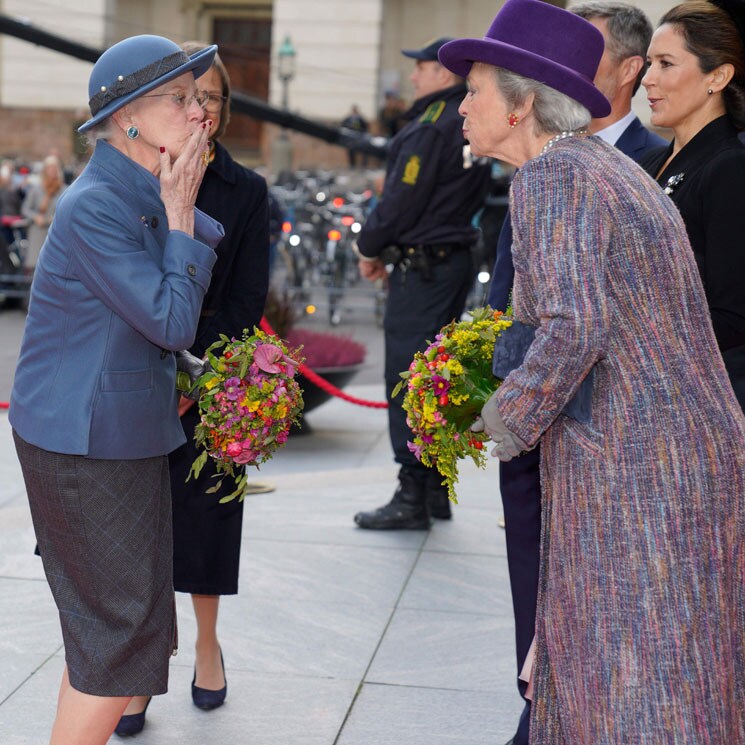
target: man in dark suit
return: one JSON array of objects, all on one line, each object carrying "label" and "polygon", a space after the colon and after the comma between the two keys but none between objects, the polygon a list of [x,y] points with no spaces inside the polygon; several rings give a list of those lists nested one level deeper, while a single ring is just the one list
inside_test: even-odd
[{"label": "man in dark suit", "polygon": [[[597,27],[604,36],[606,46],[594,82],[611,104],[611,114],[603,119],[592,119],[590,131],[637,161],[647,152],[667,143],[664,139],[646,129],[631,110],[631,99],[638,89],[646,68],[646,53],[653,31],[652,25],[643,12],[635,7],[618,2],[593,0],[569,9]],[[534,632],[537,598],[541,517],[541,499],[539,469],[539,446],[525,455],[500,464],[500,484],[505,520],[507,554],[515,617],[518,672],[522,669]],[[493,308],[504,309],[508,304],[514,274],[511,251],[512,237],[511,221],[508,214],[500,233],[488,301]],[[526,700],[516,734],[507,745],[528,745],[530,702]],[[524,695],[527,684],[518,680],[519,692]]]}]

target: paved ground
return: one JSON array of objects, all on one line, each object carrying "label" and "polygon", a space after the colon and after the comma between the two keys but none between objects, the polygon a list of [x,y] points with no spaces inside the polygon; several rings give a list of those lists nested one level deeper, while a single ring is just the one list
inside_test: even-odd
[{"label": "paved ground", "polygon": [[[372,532],[355,529],[353,512],[385,503],[392,492],[396,470],[390,456],[384,412],[332,400],[307,416],[313,433],[293,437],[258,476],[275,484],[275,492],[248,498],[245,518],[240,595],[223,600],[220,624],[229,688],[226,706],[207,714],[192,706],[189,693],[193,664],[194,619],[187,597],[178,597],[181,650],[172,662],[170,692],[151,703],[144,732],[132,742],[149,745],[498,745],[510,738],[522,704],[514,687],[514,643],[503,531],[497,528],[499,505],[496,464],[484,472],[465,466],[453,522],[438,522],[430,532]],[[0,411],[0,744],[5,745],[42,745],[47,742],[64,658],[57,617],[38,557],[33,557],[34,537],[6,415]],[[381,333],[364,313],[352,314],[341,329],[366,342],[372,354],[369,363],[348,389],[352,394],[381,400],[380,361]],[[19,313],[0,311],[0,400],[7,400],[24,317]]]}]

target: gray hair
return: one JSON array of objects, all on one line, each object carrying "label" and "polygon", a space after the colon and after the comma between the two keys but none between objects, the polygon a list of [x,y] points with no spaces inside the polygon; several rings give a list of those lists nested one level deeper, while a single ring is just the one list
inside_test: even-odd
[{"label": "gray hair", "polygon": [[113,124],[110,117],[107,117],[92,127],[84,133],[80,135],[83,142],[90,147],[95,147],[95,144],[100,140],[109,140],[113,132]]},{"label": "gray hair", "polygon": [[644,64],[634,84],[633,93],[637,91],[646,70],[646,56],[653,32],[652,24],[642,10],[634,6],[612,0],[590,0],[568,8],[572,12],[585,20],[606,19],[608,32],[607,49],[612,59],[616,64],[627,58],[638,56],[643,60]]},{"label": "gray hair", "polygon": [[584,105],[564,94],[542,83],[497,66],[495,73],[497,87],[509,106],[519,106],[525,102],[529,95],[534,94],[533,112],[535,120],[535,135],[552,134],[564,131],[573,131],[587,127],[591,119],[591,114]]}]

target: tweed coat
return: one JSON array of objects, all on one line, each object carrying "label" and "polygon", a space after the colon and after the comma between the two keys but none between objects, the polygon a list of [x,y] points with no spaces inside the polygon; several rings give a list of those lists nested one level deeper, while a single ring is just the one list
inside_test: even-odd
[{"label": "tweed coat", "polygon": [[[639,166],[607,144],[593,138],[566,138],[520,168],[511,191],[515,269],[514,306],[516,318],[539,327],[522,365],[507,376],[496,397],[506,426],[531,445],[541,439],[542,537],[531,741],[537,745],[646,743],[650,745],[709,745],[745,742],[745,649],[743,645],[745,583],[745,423],[718,351],[699,275],[682,220],[673,204]],[[591,424],[584,425],[560,413],[592,366],[595,370]]]}]

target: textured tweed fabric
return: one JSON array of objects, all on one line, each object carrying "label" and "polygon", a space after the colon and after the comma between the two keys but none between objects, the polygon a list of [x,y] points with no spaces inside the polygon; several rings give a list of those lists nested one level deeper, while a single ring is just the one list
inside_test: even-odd
[{"label": "textured tweed fabric", "polygon": [[[540,327],[522,366],[510,374],[498,391],[499,409],[508,427],[530,445],[542,437],[543,524],[531,742],[535,745],[721,745],[745,742],[745,420],[733,393],[712,330],[703,289],[682,221],[671,201],[635,163],[596,138],[566,138],[521,168],[512,187],[515,277],[514,306],[517,319]],[[596,370],[589,426],[559,414],[593,364]]]},{"label": "textured tweed fabric", "polygon": [[28,444],[14,433],[45,573],[59,612],[70,682],[74,689],[97,696],[155,695],[167,692],[169,659],[175,643],[175,611],[172,578],[172,546],[169,465],[165,456],[134,460],[96,460],[81,456],[53,453]]}]

